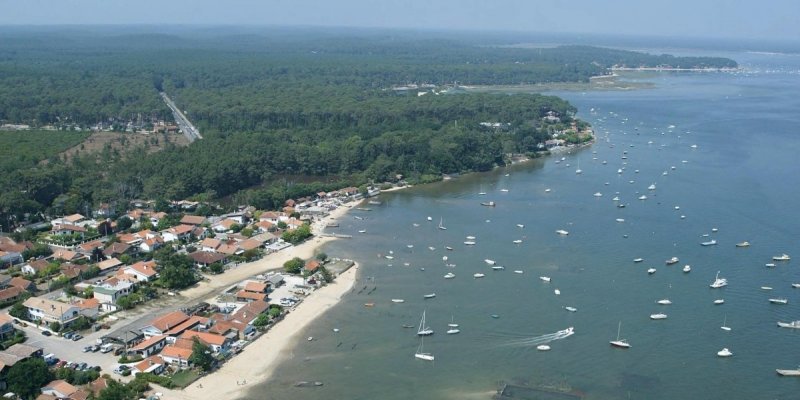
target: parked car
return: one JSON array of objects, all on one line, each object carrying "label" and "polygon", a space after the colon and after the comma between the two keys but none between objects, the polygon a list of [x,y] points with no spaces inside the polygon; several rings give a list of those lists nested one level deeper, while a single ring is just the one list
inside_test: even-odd
[{"label": "parked car", "polygon": [[91,346],[86,346],[82,348],[82,352],[90,352],[91,350]]},{"label": "parked car", "polygon": [[74,341],[75,341],[79,340],[83,338],[83,336],[79,334],[75,334],[70,338]]},{"label": "parked car", "polygon": [[64,367],[67,363],[67,361],[65,360],[61,360],[57,362],[56,361],[55,367],[58,368]]},{"label": "parked car", "polygon": [[66,339],[71,339],[73,334],[73,332],[65,332],[67,333],[63,333],[62,336]]},{"label": "parked car", "polygon": [[120,365],[114,369],[113,372],[117,374],[121,375],[126,371],[130,369],[131,368],[125,365]]},{"label": "parked car", "polygon": [[49,331],[45,330],[44,330],[40,333],[45,336],[50,336],[52,335]]},{"label": "parked car", "polygon": [[90,348],[91,353],[92,352],[96,352],[100,350],[100,346],[96,345],[92,345]]},{"label": "parked car", "polygon": [[88,364],[84,362],[82,362],[78,364],[77,363],[76,370],[80,370],[82,371],[88,368]]}]

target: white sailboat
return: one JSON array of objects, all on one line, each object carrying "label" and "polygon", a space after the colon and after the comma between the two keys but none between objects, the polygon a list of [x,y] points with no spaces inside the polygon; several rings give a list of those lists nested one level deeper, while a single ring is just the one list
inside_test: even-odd
[{"label": "white sailboat", "polygon": [[726,322],[727,320],[727,315],[725,315],[724,319],[723,324],[720,328],[723,330],[727,331],[731,331],[731,328],[727,326]]},{"label": "white sailboat", "polygon": [[443,224],[443,218],[440,218],[440,223],[439,221],[438,229],[442,230],[446,230],[447,229]]},{"label": "white sailboat", "polygon": [[448,334],[456,334],[460,333],[459,325],[458,324],[454,322],[454,319],[451,315],[451,323],[447,324],[449,329],[445,332]]},{"label": "white sailboat", "polygon": [[416,352],[415,353],[415,358],[427,361],[434,361],[434,356],[430,353],[428,353],[424,352],[424,337],[420,337],[420,344]]},{"label": "white sailboat", "polygon": [[432,335],[434,332],[430,327],[426,326],[425,319],[426,321],[426,311],[423,311],[422,317],[419,325],[417,334],[420,336],[425,336]]},{"label": "white sailboat", "polygon": [[631,346],[627,341],[626,339],[620,339],[621,324],[621,320],[618,325],[618,332],[616,340],[610,341],[610,344],[615,347],[621,348],[625,348],[626,349],[631,347]]}]

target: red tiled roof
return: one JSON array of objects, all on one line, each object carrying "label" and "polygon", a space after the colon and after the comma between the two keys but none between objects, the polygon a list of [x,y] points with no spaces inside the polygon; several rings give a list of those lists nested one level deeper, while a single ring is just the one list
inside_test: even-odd
[{"label": "red tiled roof", "polygon": [[266,298],[266,294],[262,293],[251,292],[243,290],[237,292],[236,297],[238,299],[240,299],[264,300]]},{"label": "red tiled roof", "polygon": [[188,360],[192,353],[191,348],[184,348],[178,347],[174,345],[166,345],[160,353],[162,357],[167,357],[179,359]]},{"label": "red tiled roof", "polygon": [[202,342],[208,345],[213,345],[222,346],[228,338],[220,335],[208,333],[192,331],[187,331],[181,335],[181,338],[191,339],[196,337]]},{"label": "red tiled roof", "polygon": [[17,297],[26,292],[24,289],[17,287],[12,286],[5,289],[0,290],[0,302],[4,302]]},{"label": "red tiled roof", "polygon": [[163,332],[171,329],[189,319],[189,316],[184,313],[180,311],[175,311],[168,314],[162,316],[152,321],[151,325]]},{"label": "red tiled roof", "polygon": [[162,335],[157,335],[145,340],[141,342],[134,347],[129,349],[129,351],[139,351],[148,349],[150,347],[158,345],[161,342],[166,340],[166,336]]},{"label": "red tiled roof", "polygon": [[202,216],[186,215],[179,221],[183,224],[196,225],[201,225],[205,222],[206,218]]},{"label": "red tiled roof", "polygon": [[179,335],[185,331],[190,329],[199,324],[204,324],[204,325],[208,322],[207,318],[196,316],[192,316],[192,317],[168,330],[165,334],[170,336]]},{"label": "red tiled roof", "polygon": [[262,293],[266,292],[267,288],[268,288],[268,284],[259,282],[252,281],[248,281],[244,288],[245,292],[246,291]]},{"label": "red tiled roof", "polygon": [[32,283],[32,282],[23,278],[19,277],[14,277],[9,281],[8,285],[14,287],[26,290],[29,288]]}]

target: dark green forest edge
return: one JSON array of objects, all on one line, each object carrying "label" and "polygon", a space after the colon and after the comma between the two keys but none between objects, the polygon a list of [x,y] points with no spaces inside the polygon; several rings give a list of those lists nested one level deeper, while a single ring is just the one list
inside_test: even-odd
[{"label": "dark green forest edge", "polygon": [[[137,198],[220,200],[268,209],[280,206],[285,199],[340,187],[394,179],[399,173],[411,183],[438,180],[442,174],[486,170],[506,163],[508,154],[534,154],[551,135],[584,124],[574,119],[575,108],[557,97],[538,95],[496,95],[459,92],[455,85],[531,84],[553,82],[586,82],[593,76],[608,74],[611,67],[735,68],[737,63],[730,59],[657,55],[583,46],[534,49],[481,45],[466,39],[386,32],[273,30],[222,33],[199,29],[160,34],[143,32],[141,28],[123,32],[100,28],[5,29],[0,30],[0,124],[25,124],[35,127],[56,127],[60,131],[0,133],[0,224],[42,212],[54,215],[81,212],[99,203]],[[108,149],[67,160],[57,154],[86,137],[86,129],[99,123],[116,126],[133,119],[172,120],[171,114],[157,93],[167,92],[205,136],[188,147],[171,147],[151,155],[141,148],[122,153]],[[429,84],[427,96],[396,87],[411,84]],[[503,130],[481,127],[481,122],[509,123]],[[558,122],[544,120],[547,113],[560,117]]]}]

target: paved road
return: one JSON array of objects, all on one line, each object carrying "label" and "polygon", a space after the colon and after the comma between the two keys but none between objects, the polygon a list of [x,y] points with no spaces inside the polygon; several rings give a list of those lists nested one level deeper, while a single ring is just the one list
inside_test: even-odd
[{"label": "paved road", "polygon": [[189,141],[192,142],[198,139],[202,139],[202,135],[200,133],[183,113],[168,96],[165,92],[159,92],[165,102],[172,111],[177,124]]}]

